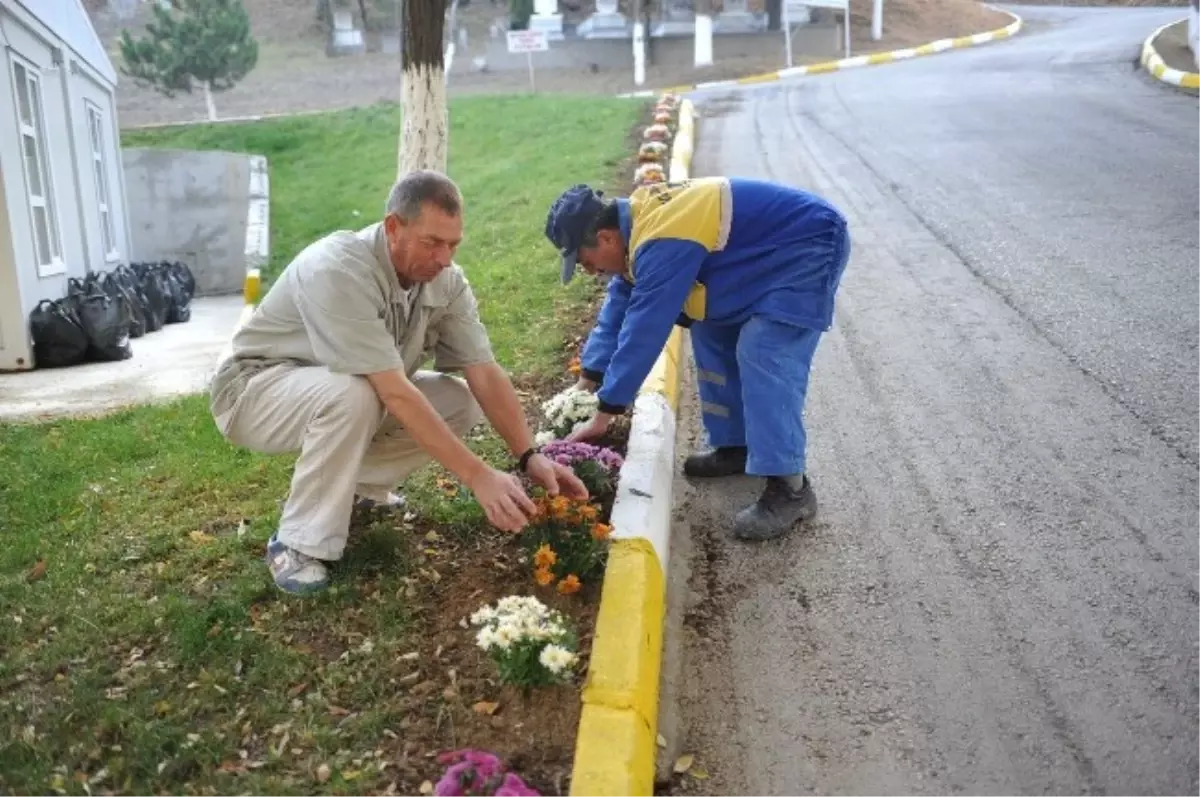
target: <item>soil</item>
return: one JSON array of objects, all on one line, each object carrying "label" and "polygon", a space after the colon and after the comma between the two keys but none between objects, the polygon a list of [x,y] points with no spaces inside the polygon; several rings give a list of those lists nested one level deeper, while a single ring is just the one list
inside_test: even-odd
[{"label": "soil", "polygon": [[[244,0],[260,50],[259,63],[243,82],[214,98],[221,118],[331,110],[400,100],[401,73],[398,56],[375,51],[356,56],[326,57],[326,33],[314,17],[312,0]],[[879,42],[870,40],[871,0],[851,0],[852,53],[859,54],[907,47],[946,37],[972,34],[1008,25],[1010,18],[973,0],[889,0],[885,3],[884,36]],[[489,72],[458,71],[484,48],[491,28],[505,13],[506,5],[477,0],[458,10],[458,23],[468,31],[470,46],[457,54],[448,85],[450,95],[528,92],[528,75],[522,70]],[[204,97],[184,93],[168,99],[123,77],[118,90],[118,111],[122,127],[205,120]],[[780,51],[723,61],[709,68],[648,64],[646,88],[661,88],[777,70],[785,66]],[[544,70],[537,75],[537,91],[610,95],[634,90],[631,70],[593,71],[588,65],[573,69]],[[132,20],[121,21],[109,10],[91,11],[97,31],[115,64],[120,64],[118,41],[122,25],[138,33],[150,17],[150,4],[141,4]],[[583,19],[590,9],[563,3],[567,20]],[[387,15],[369,11],[369,20],[374,28],[389,24]],[[378,49],[379,31],[367,30],[367,45]],[[798,64],[824,59],[796,57]],[[751,0],[750,7],[761,6],[761,0]],[[355,23],[362,26],[356,10]]]},{"label": "soil", "polygon": [[1194,73],[1199,71],[1192,51],[1187,42],[1187,21],[1183,20],[1166,28],[1154,41],[1154,47],[1167,66],[1181,71]]}]

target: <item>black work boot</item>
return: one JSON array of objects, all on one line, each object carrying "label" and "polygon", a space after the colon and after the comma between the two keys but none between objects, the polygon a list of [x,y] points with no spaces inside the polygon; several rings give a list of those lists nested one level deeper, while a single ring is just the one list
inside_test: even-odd
[{"label": "black work boot", "polygon": [[811,520],[817,513],[817,500],[808,477],[804,475],[802,486],[798,489],[793,489],[783,477],[768,477],[764,491],[756,503],[740,511],[735,518],[733,534],[738,539],[749,541],[765,541],[781,536],[789,531],[798,523]]},{"label": "black work boot", "polygon": [[708,452],[689,456],[684,462],[683,471],[686,476],[696,478],[717,478],[744,474],[747,462],[748,448],[743,447],[720,447]]}]

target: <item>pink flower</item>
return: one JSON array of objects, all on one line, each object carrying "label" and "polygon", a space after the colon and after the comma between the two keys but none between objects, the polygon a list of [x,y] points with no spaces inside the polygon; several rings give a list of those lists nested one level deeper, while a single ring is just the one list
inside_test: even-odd
[{"label": "pink flower", "polygon": [[505,772],[505,767],[498,757],[485,751],[467,749],[442,753],[436,758],[440,764],[451,764],[435,786],[434,793],[440,797],[465,797],[469,795],[530,795],[538,797],[539,793],[527,786],[519,776],[511,772]]}]

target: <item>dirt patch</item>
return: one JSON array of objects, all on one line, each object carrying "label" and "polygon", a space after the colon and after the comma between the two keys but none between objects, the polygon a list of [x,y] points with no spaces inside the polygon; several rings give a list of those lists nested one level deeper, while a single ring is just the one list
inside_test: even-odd
[{"label": "dirt patch", "polygon": [[1155,49],[1168,67],[1182,71],[1194,73],[1199,71],[1192,51],[1187,42],[1187,20],[1182,20],[1165,29],[1155,40],[1153,44]]},{"label": "dirt patch", "polygon": [[[398,56],[377,51],[356,56],[326,57],[324,33],[313,12],[313,3],[296,0],[245,0],[260,47],[259,65],[242,83],[216,97],[217,110],[223,118],[331,110],[400,100],[401,74]],[[884,35],[880,41],[870,40],[871,0],[851,1],[851,48],[855,55],[913,46],[941,38],[968,35],[1008,25],[1010,17],[972,0],[890,0],[885,4]],[[481,52],[506,7],[477,1],[459,10],[458,21],[468,32],[469,46],[457,54],[448,86],[451,95],[487,93],[522,93],[530,90],[525,70],[489,72],[459,71],[459,67]],[[124,127],[205,120],[203,96],[182,94],[170,99],[123,78],[118,89],[119,118]],[[646,87],[657,88],[732,78],[784,68],[782,38],[778,46],[755,56],[724,60],[709,68],[648,64]],[[631,70],[595,70],[586,63],[577,67],[540,71],[537,76],[537,91],[611,95],[634,90]],[[116,42],[123,24],[138,32],[149,17],[149,4],[144,4],[133,19],[119,22],[109,11],[92,12],[98,32],[116,64],[121,60]],[[390,25],[387,15],[369,13],[369,22],[375,27]],[[568,20],[586,17],[584,6],[565,8]],[[377,46],[380,33],[368,30],[368,46]],[[825,60],[796,56],[795,64]]]}]

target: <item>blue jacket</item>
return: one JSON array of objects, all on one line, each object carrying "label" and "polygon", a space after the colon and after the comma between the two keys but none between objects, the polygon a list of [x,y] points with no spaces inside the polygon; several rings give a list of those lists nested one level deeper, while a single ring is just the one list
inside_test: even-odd
[{"label": "blue jacket", "polygon": [[636,189],[628,199],[617,199],[622,233],[629,253],[628,277],[612,277],[601,311],[580,357],[583,375],[602,384],[598,394],[602,411],[619,414],[632,403],[681,314],[689,321],[738,326],[755,313],[803,327],[824,330],[830,327],[846,237],[846,220],[834,206],[809,192],[770,182],[737,178],[698,178],[675,184],[657,184]]}]

